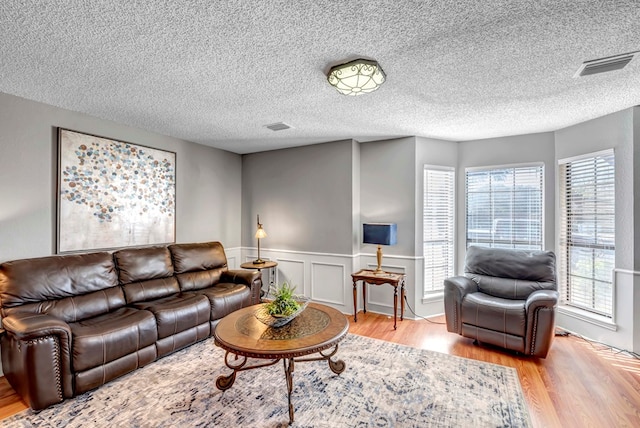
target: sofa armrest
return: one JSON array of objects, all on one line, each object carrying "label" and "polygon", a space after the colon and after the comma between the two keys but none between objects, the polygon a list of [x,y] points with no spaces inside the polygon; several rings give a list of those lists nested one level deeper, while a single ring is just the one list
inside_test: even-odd
[{"label": "sofa armrest", "polygon": [[245,270],[227,270],[222,273],[221,278],[221,282],[226,282],[239,283],[244,284],[249,286],[257,279],[261,278],[261,271]]},{"label": "sofa armrest", "polygon": [[559,293],[554,290],[539,290],[530,294],[525,303],[525,309],[527,316],[527,326],[525,342],[525,354],[545,358],[551,346],[555,333],[555,317],[556,309],[559,298]]},{"label": "sofa armrest", "polygon": [[251,291],[251,304],[256,304],[260,303],[260,293],[262,286],[262,276],[261,271],[255,270],[227,270],[222,273],[220,281],[223,282],[229,282],[247,285]]},{"label": "sofa armrest", "polygon": [[2,322],[5,333],[1,340],[1,348],[3,371],[8,381],[25,402],[34,410],[42,409],[61,401],[66,397],[73,397],[73,376],[71,370],[71,345],[72,335],[68,324],[61,320],[46,314],[16,313],[3,318]]},{"label": "sofa armrest", "polygon": [[456,276],[444,280],[444,296],[445,316],[447,328],[448,331],[460,334],[462,330],[460,313],[461,315],[461,304],[465,295],[471,293],[479,291],[476,283],[469,278],[462,276]]},{"label": "sofa armrest", "polygon": [[52,316],[45,314],[21,313],[17,313],[12,315],[4,317],[2,320],[3,327],[7,333],[19,340],[29,340],[51,335],[59,335],[66,336],[67,343],[70,343],[71,337],[71,331],[69,325],[65,322]]}]

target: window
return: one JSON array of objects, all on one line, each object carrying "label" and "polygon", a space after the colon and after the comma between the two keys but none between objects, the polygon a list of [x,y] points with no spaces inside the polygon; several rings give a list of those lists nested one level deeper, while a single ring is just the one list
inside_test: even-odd
[{"label": "window", "polygon": [[544,169],[543,165],[484,169],[468,169],[466,173],[466,238],[467,246],[474,245],[501,248],[542,250],[543,246],[543,183]]},{"label": "window", "polygon": [[615,168],[613,151],[609,150],[585,157],[562,161],[559,166],[560,206],[560,232],[559,279],[563,303],[596,313],[611,318],[613,305],[612,274],[615,264]]},{"label": "window", "polygon": [[424,172],[423,223],[424,284],[423,296],[443,290],[443,281],[454,274],[454,206],[455,172],[452,168],[425,167]]}]

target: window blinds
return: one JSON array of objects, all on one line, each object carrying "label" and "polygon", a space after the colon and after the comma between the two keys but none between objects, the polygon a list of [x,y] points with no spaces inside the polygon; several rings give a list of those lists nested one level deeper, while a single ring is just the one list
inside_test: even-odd
[{"label": "window blinds", "polygon": [[559,169],[560,181],[560,252],[559,256],[560,282],[563,303],[574,306],[608,317],[613,316],[612,272],[615,266],[615,171],[614,154],[611,150],[579,159],[560,163]]},{"label": "window blinds", "polygon": [[469,169],[466,173],[466,238],[467,246],[474,245],[501,248],[524,249],[534,249],[541,250],[543,246],[543,185],[544,169],[543,165],[533,165],[529,166],[496,168],[479,170]]},{"label": "window blinds", "polygon": [[424,280],[423,296],[442,290],[444,280],[454,274],[454,207],[455,171],[451,169],[434,168],[424,167],[423,230]]}]

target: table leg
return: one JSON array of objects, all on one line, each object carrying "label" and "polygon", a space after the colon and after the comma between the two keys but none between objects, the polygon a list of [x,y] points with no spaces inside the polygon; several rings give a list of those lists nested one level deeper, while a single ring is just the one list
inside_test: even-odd
[{"label": "table leg", "polygon": [[405,283],[403,278],[401,286],[401,321],[403,321],[403,319],[405,304],[406,295],[405,290]]},{"label": "table leg", "polygon": [[239,356],[228,351],[225,353],[225,365],[234,371],[229,376],[220,375],[216,381],[216,386],[219,390],[224,391],[232,387],[235,381],[237,373],[241,371],[252,370],[252,369],[270,366],[276,364],[280,359],[275,359],[262,363],[258,363],[247,366],[248,358],[244,356]]},{"label": "table leg", "polygon": [[221,375],[217,378],[216,382],[216,386],[219,390],[224,391],[232,387],[235,381],[236,377],[236,371],[234,370],[229,376],[225,376]]},{"label": "table leg", "polygon": [[362,287],[363,303],[363,312],[366,313],[366,283],[363,279],[362,283]]},{"label": "table leg", "polygon": [[354,314],[354,322],[357,322],[357,282],[355,279],[353,282],[353,294]]},{"label": "table leg", "polygon": [[398,296],[397,287],[398,286],[394,287],[394,330],[397,329],[397,307],[398,303],[397,300]]},{"label": "table leg", "polygon": [[276,273],[275,270],[276,268],[274,267],[269,269],[270,286],[275,287],[275,277]]},{"label": "table leg", "polygon": [[332,360],[331,358],[337,353],[338,349],[338,344],[336,344],[333,349],[326,355],[323,351],[319,351],[320,357],[304,358],[296,358],[295,361],[299,362],[318,361],[325,360],[327,361],[332,372],[339,375],[344,371],[346,367],[346,363],[341,360]]},{"label": "table leg", "polygon": [[290,358],[288,359],[283,359],[286,381],[287,382],[288,396],[289,416],[290,420],[289,424],[292,424],[294,421],[294,408],[291,401],[291,397],[293,388],[294,358]]}]

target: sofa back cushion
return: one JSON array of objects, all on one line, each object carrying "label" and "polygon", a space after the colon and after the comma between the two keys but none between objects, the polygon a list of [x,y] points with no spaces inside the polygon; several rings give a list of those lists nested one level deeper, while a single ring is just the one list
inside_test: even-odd
[{"label": "sofa back cushion", "polygon": [[49,314],[70,323],[112,311],[125,305],[123,290],[118,285],[117,274],[112,255],[106,252],[75,255],[55,256],[19,260],[3,263],[0,267],[0,301],[3,316],[15,312],[25,312]]},{"label": "sofa back cushion", "polygon": [[185,291],[194,290],[205,288],[218,283],[223,272],[228,271],[227,261],[223,246],[220,242],[209,242],[207,243],[177,244],[169,246],[173,261],[175,271],[181,290]]},{"label": "sofa back cushion", "polygon": [[472,246],[467,249],[465,264],[465,275],[473,279],[478,285],[479,291],[493,296],[512,299],[525,299],[534,291],[544,289],[557,290],[555,254],[550,251],[516,250]]},{"label": "sofa back cushion", "polygon": [[177,280],[173,275],[174,271],[170,252],[166,246],[154,247],[123,249],[114,253],[120,283],[123,287],[126,299],[128,303],[152,300],[179,293],[180,289]]}]

